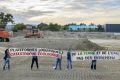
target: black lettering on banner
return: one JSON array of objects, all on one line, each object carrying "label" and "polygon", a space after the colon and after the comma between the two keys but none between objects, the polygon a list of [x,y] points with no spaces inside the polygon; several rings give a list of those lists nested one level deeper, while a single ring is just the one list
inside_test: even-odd
[{"label": "black lettering on banner", "polygon": [[76,54],[77,53],[72,53],[72,56],[75,56]]},{"label": "black lettering on banner", "polygon": [[102,51],[103,56],[105,53],[106,55],[106,51]]},{"label": "black lettering on banner", "polygon": [[97,60],[99,58],[96,56],[94,56],[94,60]]},{"label": "black lettering on banner", "polygon": [[41,48],[38,48],[38,52],[42,51]]},{"label": "black lettering on banner", "polygon": [[83,60],[85,58],[81,57],[76,57],[77,60]]},{"label": "black lettering on banner", "polygon": [[85,60],[92,60],[92,56],[85,56]]},{"label": "black lettering on banner", "polygon": [[12,51],[16,51],[13,49],[9,49],[10,53]]},{"label": "black lettering on banner", "polygon": [[117,52],[111,52],[111,55],[119,55],[119,53]]},{"label": "black lettering on banner", "polygon": [[97,55],[100,55],[100,51],[95,51],[96,56]]},{"label": "black lettering on banner", "polygon": [[82,55],[82,52],[78,52],[78,55]]}]

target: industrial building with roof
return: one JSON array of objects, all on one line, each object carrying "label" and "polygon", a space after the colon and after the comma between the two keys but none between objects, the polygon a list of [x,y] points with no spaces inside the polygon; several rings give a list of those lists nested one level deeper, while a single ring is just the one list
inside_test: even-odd
[{"label": "industrial building with roof", "polygon": [[69,30],[73,30],[74,31],[84,29],[96,29],[98,27],[94,25],[95,26],[90,26],[78,25],[70,25],[69,28]]},{"label": "industrial building with roof", "polygon": [[120,24],[107,24],[103,27],[105,28],[105,32],[120,32]]}]

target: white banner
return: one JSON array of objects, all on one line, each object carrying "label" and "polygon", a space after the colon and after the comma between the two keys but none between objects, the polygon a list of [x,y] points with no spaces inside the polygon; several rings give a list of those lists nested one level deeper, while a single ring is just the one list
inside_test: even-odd
[{"label": "white banner", "polygon": [[11,48],[9,49],[10,55],[11,57],[22,56],[45,56],[52,57],[56,57],[60,56],[61,52],[58,50],[51,49],[41,48]]},{"label": "white banner", "polygon": [[[72,52],[72,60],[75,61],[92,60],[115,60],[120,59],[120,52],[116,51],[78,51],[76,52]],[[60,55],[64,53],[63,52],[58,50],[43,48],[9,48],[10,55],[11,57],[24,56],[44,56],[53,57],[57,57],[62,56]]]},{"label": "white banner", "polygon": [[115,60],[120,59],[120,53],[116,51],[81,51],[79,52],[73,52],[72,55],[72,59],[73,61],[77,61],[90,60]]}]

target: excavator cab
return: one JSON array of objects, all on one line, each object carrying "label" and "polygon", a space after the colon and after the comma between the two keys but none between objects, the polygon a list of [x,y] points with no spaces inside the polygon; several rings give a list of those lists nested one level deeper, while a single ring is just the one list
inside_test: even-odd
[{"label": "excavator cab", "polygon": [[4,29],[0,29],[0,42],[9,42],[10,41],[9,38],[9,32],[5,31]]}]

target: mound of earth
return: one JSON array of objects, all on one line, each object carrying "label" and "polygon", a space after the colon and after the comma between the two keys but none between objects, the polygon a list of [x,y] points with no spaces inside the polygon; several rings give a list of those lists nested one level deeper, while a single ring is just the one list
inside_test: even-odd
[{"label": "mound of earth", "polygon": [[72,38],[73,39],[65,38],[50,39],[49,38],[47,39],[31,38],[27,38],[19,37],[15,37],[17,38],[13,38],[12,37],[11,42],[7,43],[3,42],[5,43],[0,43],[1,47],[10,47],[8,46],[17,47],[22,47],[22,48],[26,47],[24,48],[29,47],[34,47],[43,48],[58,49],[66,50],[70,48],[74,50],[90,50],[94,47],[95,47],[99,50],[102,50],[103,48],[92,42],[87,39],[83,38],[76,39]]},{"label": "mound of earth", "polygon": [[77,50],[92,50],[94,46],[97,50],[103,50],[104,48],[100,46],[95,43],[94,43],[87,39],[82,39],[77,42],[78,43],[75,48]]}]

